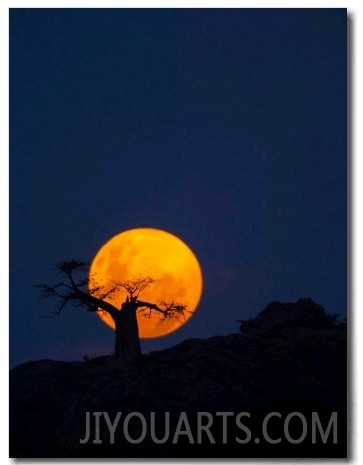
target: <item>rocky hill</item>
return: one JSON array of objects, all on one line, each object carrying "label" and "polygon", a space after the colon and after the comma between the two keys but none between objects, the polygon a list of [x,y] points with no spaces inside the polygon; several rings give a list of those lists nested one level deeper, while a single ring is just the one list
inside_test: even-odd
[{"label": "rocky hill", "polygon": [[[101,357],[84,362],[63,362],[48,360],[27,362],[10,371],[10,456],[20,458],[147,457],[175,458],[180,457],[345,457],[347,453],[347,329],[345,323],[336,324],[323,308],[310,299],[302,299],[295,303],[271,303],[256,318],[241,322],[240,332],[223,337],[188,340],[172,348],[148,354],[135,362],[119,361],[111,357]],[[284,419],[292,412],[298,412],[306,418],[308,431],[303,442],[293,444],[284,437]],[[333,429],[326,443],[321,439],[312,444],[311,412],[317,412],[323,428],[327,428],[332,412],[337,412],[337,441],[333,442]],[[268,412],[280,412],[281,418],[275,416],[269,424],[271,437],[283,437],[280,443],[271,443],[261,436],[261,426]],[[164,437],[167,411],[170,419],[170,435],[164,444],[155,444],[150,433],[151,412],[155,412],[155,433],[158,438]],[[131,440],[142,436],[142,420],[136,415],[130,417],[128,424],[129,441],[125,435],[125,417],[131,412],[139,412],[146,420],[146,436],[137,444]],[[113,422],[118,412],[122,412],[112,445],[105,415],[94,412],[105,412]],[[205,412],[203,424],[208,422],[208,412],[212,418],[210,430],[214,444],[205,430],[198,438],[199,419],[198,412]],[[290,423],[290,436],[296,439],[302,435],[302,418],[294,418]],[[180,412],[186,412],[188,424],[182,424],[184,430],[173,443],[174,434],[180,424]],[[236,417],[240,412],[249,412],[241,417],[251,433],[250,441],[246,431],[237,426]],[[87,411],[91,422],[90,438],[84,445],[79,441],[85,439]],[[94,422],[100,417],[99,438]],[[236,440],[236,436],[247,440],[242,444]],[[216,412],[230,412],[226,417]],[[189,424],[191,434],[185,433]]]}]

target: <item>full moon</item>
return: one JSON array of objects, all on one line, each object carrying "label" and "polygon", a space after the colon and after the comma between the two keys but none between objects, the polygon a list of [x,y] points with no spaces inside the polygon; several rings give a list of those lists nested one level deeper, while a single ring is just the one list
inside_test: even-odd
[{"label": "full moon", "polygon": [[[165,231],[151,228],[139,228],[125,231],[113,237],[101,247],[92,261],[89,274],[90,290],[94,296],[103,298],[102,294],[104,290],[94,291],[97,286],[107,288],[115,282],[120,282],[140,278],[152,278],[156,281],[139,294],[139,299],[158,305],[164,302],[186,305],[185,319],[169,318],[162,321],[158,312],[152,312],[150,317],[145,317],[142,311],[137,313],[140,338],[153,338],[166,335],[178,329],[190,318],[197,308],[202,292],[202,274],[200,265],[196,257],[189,247],[179,238]],[[120,309],[127,296],[127,291],[121,288],[103,299]],[[116,329],[113,320],[107,313],[100,310],[96,313],[109,327]]]}]

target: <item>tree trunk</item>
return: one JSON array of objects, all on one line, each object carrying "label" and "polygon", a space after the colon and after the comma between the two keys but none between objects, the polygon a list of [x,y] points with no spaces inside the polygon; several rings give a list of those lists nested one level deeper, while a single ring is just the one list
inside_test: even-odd
[{"label": "tree trunk", "polygon": [[136,315],[136,308],[130,303],[124,303],[121,309],[118,313],[115,320],[115,328],[116,332],[115,337],[115,356],[118,358],[122,358],[133,359],[141,356],[141,349],[139,337],[138,325]]}]

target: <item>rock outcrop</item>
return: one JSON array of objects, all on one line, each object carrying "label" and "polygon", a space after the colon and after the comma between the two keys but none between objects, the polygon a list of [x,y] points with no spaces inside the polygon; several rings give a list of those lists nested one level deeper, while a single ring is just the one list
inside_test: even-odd
[{"label": "rock outcrop", "polygon": [[335,315],[327,314],[324,308],[309,298],[303,298],[294,303],[290,303],[272,302],[254,318],[246,321],[241,320],[240,330],[242,333],[255,334],[267,334],[278,333],[282,328],[293,327],[300,327],[318,329],[326,329],[335,327]]}]

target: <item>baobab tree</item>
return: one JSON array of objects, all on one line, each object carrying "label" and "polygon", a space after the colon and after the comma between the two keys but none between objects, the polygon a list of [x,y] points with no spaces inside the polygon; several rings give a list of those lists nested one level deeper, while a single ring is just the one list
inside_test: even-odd
[{"label": "baobab tree", "polygon": [[[149,318],[154,314],[158,314],[161,323],[169,318],[184,319],[187,311],[186,306],[179,303],[162,301],[158,304],[145,301],[139,299],[140,293],[157,281],[151,277],[141,277],[119,282],[115,281],[104,285],[99,285],[89,275],[89,265],[85,262],[74,260],[60,262],[56,267],[62,279],[53,285],[43,284],[37,286],[41,291],[43,297],[55,297],[58,302],[57,309],[51,313],[51,316],[59,315],[69,303],[77,307],[82,307],[91,312],[105,312],[109,314],[114,322],[115,328],[115,357],[135,358],[141,356],[141,351],[137,318],[137,312],[141,312],[145,318]],[[125,301],[120,303],[119,308],[107,301],[108,297],[123,288],[127,294]]]}]

